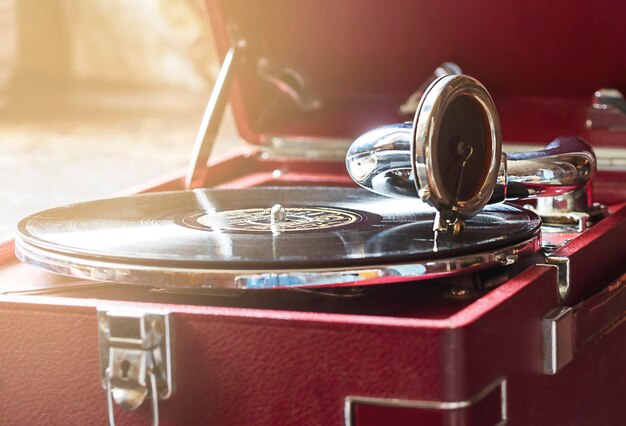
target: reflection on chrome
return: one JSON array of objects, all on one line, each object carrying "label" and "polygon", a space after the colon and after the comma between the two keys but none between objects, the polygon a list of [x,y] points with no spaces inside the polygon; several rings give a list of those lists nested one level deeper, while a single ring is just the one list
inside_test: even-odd
[{"label": "reflection on chrome", "polygon": [[[531,198],[537,196],[551,196],[560,195],[584,187],[590,180],[596,168],[595,156],[590,145],[580,138],[574,137],[561,137],[556,139],[543,150],[530,152],[507,154],[504,166],[498,176],[497,186],[506,186],[501,191],[506,197],[493,199],[492,202],[499,202],[508,199]],[[418,189],[411,169],[411,137],[412,127],[410,123],[404,123],[378,128],[359,137],[351,146],[346,157],[346,164],[348,172],[354,181],[361,186],[378,194],[393,197],[419,198]],[[528,198],[519,189],[509,190],[512,184],[522,184],[527,192]]]},{"label": "reflection on chrome", "polygon": [[454,258],[393,265],[383,265],[366,269],[343,269],[311,271],[298,271],[266,272],[254,274],[242,274],[235,277],[234,283],[236,288],[243,289],[254,289],[287,288],[292,286],[313,288],[339,284],[352,285],[371,285],[384,283],[386,278],[394,277],[394,282],[403,281],[418,281],[446,276],[461,272],[469,272],[496,265],[510,265],[518,261],[522,256],[534,253],[540,247],[539,237],[535,237],[527,241],[502,250],[458,257]]},{"label": "reflection on chrome", "polygon": [[89,260],[79,256],[63,255],[40,249],[21,240],[16,240],[16,254],[19,259],[33,265],[43,267],[50,271],[79,278],[131,283],[149,285],[154,287],[165,286],[174,286],[178,288],[215,289],[254,289],[285,288],[296,286],[313,288],[343,284],[347,286],[357,284],[363,285],[384,283],[386,278],[393,277],[395,281],[417,281],[460,273],[470,272],[495,265],[510,265],[525,256],[534,254],[540,248],[540,237],[536,235],[527,241],[499,250],[451,258],[371,266],[361,269],[357,267],[302,270],[220,270],[168,267]]}]

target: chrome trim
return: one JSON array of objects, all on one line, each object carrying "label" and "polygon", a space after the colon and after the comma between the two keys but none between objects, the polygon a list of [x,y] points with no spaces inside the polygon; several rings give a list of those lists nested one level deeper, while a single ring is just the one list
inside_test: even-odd
[{"label": "chrome trim", "polygon": [[94,280],[131,283],[157,287],[223,289],[259,289],[300,287],[313,288],[341,284],[348,286],[357,284],[362,285],[379,283],[388,277],[401,278],[405,280],[422,280],[475,271],[495,265],[505,266],[532,255],[540,249],[540,236],[538,234],[526,241],[497,250],[452,258],[394,264],[370,265],[359,267],[345,267],[310,269],[260,270],[229,270],[180,268],[109,262],[70,256],[40,249],[17,237],[15,244],[17,257],[24,262],[61,274]]},{"label": "chrome trim", "polygon": [[354,426],[354,406],[357,404],[364,404],[388,407],[394,407],[433,410],[449,411],[467,408],[479,402],[496,389],[500,388],[501,404],[501,417],[500,422],[496,425],[501,426],[506,424],[508,419],[507,406],[507,382],[504,377],[492,383],[472,397],[466,400],[458,401],[439,401],[413,400],[390,398],[383,398],[356,396],[347,396],[344,400],[344,422],[345,426]]}]

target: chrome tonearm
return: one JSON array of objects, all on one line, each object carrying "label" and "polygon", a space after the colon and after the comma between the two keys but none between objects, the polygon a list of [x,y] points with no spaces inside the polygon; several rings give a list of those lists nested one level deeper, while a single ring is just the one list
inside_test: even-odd
[{"label": "chrome tonearm", "polygon": [[466,75],[447,75],[434,81],[425,92],[421,100],[413,122],[385,126],[371,131],[358,138],[349,149],[346,159],[347,169],[353,180],[366,189],[385,196],[419,198],[436,208],[439,214],[434,226],[435,231],[444,231],[451,225],[454,232],[459,232],[463,221],[475,215],[488,203],[545,196],[558,196],[586,188],[596,168],[596,158],[590,145],[578,137],[559,137],[542,150],[532,152],[505,154],[501,151],[502,143],[498,115],[490,95],[478,81]]}]

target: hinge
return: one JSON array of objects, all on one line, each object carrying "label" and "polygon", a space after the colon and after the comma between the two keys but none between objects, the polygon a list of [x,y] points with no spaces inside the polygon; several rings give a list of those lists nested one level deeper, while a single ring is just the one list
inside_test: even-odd
[{"label": "hinge", "polygon": [[173,390],[171,338],[171,322],[170,313],[161,311],[122,310],[103,308],[98,308],[99,343],[100,347],[100,369],[102,385],[107,393],[108,416],[110,425],[114,425],[114,402],[126,410],[135,410],[149,397],[152,402],[153,424],[158,425],[159,416],[158,409],[158,400],[170,398]]}]

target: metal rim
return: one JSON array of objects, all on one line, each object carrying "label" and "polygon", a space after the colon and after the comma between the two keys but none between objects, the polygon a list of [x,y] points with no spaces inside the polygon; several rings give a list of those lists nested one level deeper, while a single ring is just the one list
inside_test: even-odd
[{"label": "metal rim", "polygon": [[492,266],[512,264],[537,252],[540,246],[540,238],[538,230],[529,240],[500,249],[457,257],[409,263],[374,265],[361,267],[279,270],[222,270],[179,268],[166,268],[137,264],[124,264],[87,259],[48,251],[32,245],[18,238],[15,242],[16,256],[22,261],[53,272],[78,278],[122,283],[146,285],[154,287],[252,290],[276,288],[308,288],[349,286],[394,283],[401,281],[415,281],[454,275],[471,272]]},{"label": "metal rim", "polygon": [[[447,75],[435,80],[426,91],[419,105],[414,119],[411,149],[412,165],[416,188],[423,199],[439,210],[465,218],[472,217],[486,205],[494,190],[500,167],[502,148],[500,123],[495,105],[491,97],[483,85],[475,79],[466,75]],[[458,201],[447,197],[442,182],[437,178],[436,167],[433,163],[433,148],[438,142],[439,129],[445,112],[454,100],[462,96],[469,97],[481,107],[488,125],[491,157],[488,167],[488,171],[475,195],[467,200]]]}]

